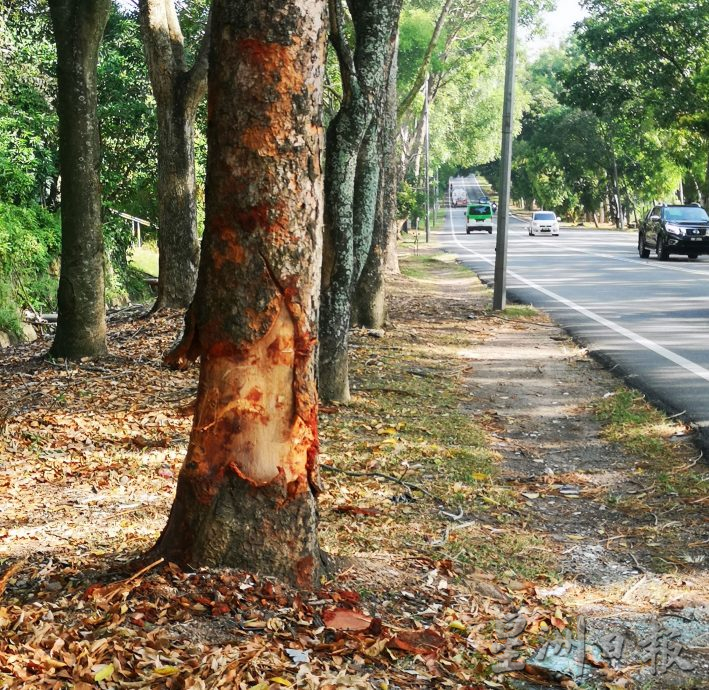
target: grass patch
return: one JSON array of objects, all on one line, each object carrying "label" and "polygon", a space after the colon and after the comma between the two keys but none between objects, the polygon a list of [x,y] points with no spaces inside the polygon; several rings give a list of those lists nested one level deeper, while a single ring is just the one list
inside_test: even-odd
[{"label": "grass patch", "polygon": [[159,272],[158,251],[156,246],[150,243],[145,243],[140,247],[133,247],[130,251],[130,264],[140,271],[153,277],[157,277]]},{"label": "grass patch", "polygon": [[650,459],[664,459],[668,453],[668,438],[678,431],[678,425],[667,419],[665,415],[652,406],[636,391],[625,388],[620,388],[611,395],[597,402],[594,406],[595,413],[604,426],[603,435],[606,440],[622,445],[625,449],[639,456]]},{"label": "grass patch", "polygon": [[492,316],[498,316],[509,319],[517,319],[522,320],[535,318],[536,319],[542,318],[543,320],[549,320],[536,309],[536,308],[530,305],[508,305],[503,310],[495,311],[488,309],[487,313]]},{"label": "grass patch", "polygon": [[472,273],[463,266],[457,263],[451,254],[439,253],[431,255],[427,254],[411,255],[401,258],[399,263],[401,272],[406,277],[418,280],[422,280],[431,279],[433,270],[437,273],[438,277],[441,277],[440,271],[446,271],[445,278],[450,279],[451,277],[470,278]]},{"label": "grass patch", "polygon": [[516,576],[532,580],[553,579],[554,566],[557,558],[544,541],[532,533],[518,529],[496,535],[494,539],[483,533],[473,533],[458,538],[457,542],[461,547],[461,561],[469,564],[478,570]]},{"label": "grass patch", "polygon": [[602,436],[608,441],[619,444],[627,451],[643,459],[636,467],[635,475],[646,489],[641,495],[619,499],[609,496],[610,501],[617,500],[619,508],[626,512],[648,512],[648,502],[661,500],[692,505],[693,501],[701,503],[706,500],[706,476],[702,476],[702,465],[698,464],[700,458],[692,457],[698,451],[689,444],[669,440],[678,434],[686,433],[685,427],[679,422],[672,420],[647,402],[641,394],[636,391],[622,387],[609,396],[597,402],[594,406],[595,413],[604,426]]},{"label": "grass patch", "polygon": [[530,305],[511,305],[502,310],[501,315],[509,318],[522,319],[539,317],[540,313],[537,309]]}]

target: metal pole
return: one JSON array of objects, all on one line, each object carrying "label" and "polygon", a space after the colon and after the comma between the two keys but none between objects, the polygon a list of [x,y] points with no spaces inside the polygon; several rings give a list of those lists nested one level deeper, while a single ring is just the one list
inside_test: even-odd
[{"label": "metal pole", "polygon": [[426,219],[425,223],[426,243],[429,243],[430,227],[430,192],[429,169],[429,123],[428,100],[428,77],[425,83],[424,90],[425,146],[425,173],[426,199]]},{"label": "metal pole", "polygon": [[516,44],[516,34],[518,11],[518,0],[510,0],[508,27],[508,37],[503,114],[500,192],[498,210],[498,223],[496,243],[496,256],[494,282],[493,310],[501,310],[505,308],[506,300],[507,247],[512,153],[512,127],[514,100]]}]

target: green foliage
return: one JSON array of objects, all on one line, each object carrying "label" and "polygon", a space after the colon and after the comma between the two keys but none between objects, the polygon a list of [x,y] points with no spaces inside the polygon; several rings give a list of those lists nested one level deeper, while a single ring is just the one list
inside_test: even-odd
[{"label": "green foliage", "polygon": [[[109,19],[99,53],[98,82],[98,114],[101,125],[102,151],[102,167],[101,174],[104,205],[151,220],[157,219],[156,181],[157,177],[157,128],[155,107],[142,48],[140,28],[136,17],[122,14],[114,9]],[[114,224],[109,224],[108,232],[109,239],[114,230]],[[117,246],[124,244],[118,236],[113,244]],[[120,260],[125,264],[125,256]]]},{"label": "green foliage", "polygon": [[[433,170],[444,164],[448,169],[467,168],[492,160],[499,155],[503,96],[504,72],[508,3],[504,0],[494,0],[483,3],[451,3],[446,14],[442,14],[443,3],[435,0],[410,0],[405,3],[400,22],[398,62],[398,88],[400,99],[400,116],[410,175],[421,145],[418,130],[424,98],[419,94],[414,98],[411,107],[402,111],[401,104],[407,102],[404,97],[424,83],[425,75],[429,76],[431,163]],[[542,11],[550,9],[553,3],[548,0],[523,0],[520,4],[520,24],[530,27],[538,22]],[[518,91],[515,120],[517,127],[528,97],[525,90]],[[442,29],[435,45],[431,45],[435,27],[440,21]]]},{"label": "green foliage", "polygon": [[21,333],[21,324],[19,316],[19,308],[15,301],[12,286],[0,275],[0,331],[19,337]]},{"label": "green foliage", "polygon": [[709,46],[705,39],[709,29],[709,0],[692,0],[683,4],[669,0],[588,0],[590,15],[580,26],[576,39],[584,58],[562,78],[568,91],[567,101],[591,111],[607,124],[607,135],[621,154],[619,164],[627,185],[633,190],[635,198],[649,202],[656,199],[671,200],[680,178],[685,178],[688,189],[702,187],[705,203],[709,205],[709,90],[706,77],[709,67]]},{"label": "green foliage", "polygon": [[6,293],[0,301],[1,306],[9,306],[16,312],[15,306],[30,307],[38,311],[47,310],[55,305],[58,274],[58,260],[60,249],[60,231],[58,218],[39,206],[23,207],[0,203],[0,282],[6,286]]},{"label": "green foliage", "polygon": [[425,192],[416,188],[409,182],[405,180],[400,186],[397,195],[397,210],[398,218],[405,218],[414,219],[423,216],[425,212]]},{"label": "green foliage", "polygon": [[46,8],[42,11],[0,10],[0,53],[3,59],[0,69],[0,201],[22,205],[49,201],[52,185],[57,176],[57,146],[56,117],[53,106],[55,85],[54,68],[54,49]]}]

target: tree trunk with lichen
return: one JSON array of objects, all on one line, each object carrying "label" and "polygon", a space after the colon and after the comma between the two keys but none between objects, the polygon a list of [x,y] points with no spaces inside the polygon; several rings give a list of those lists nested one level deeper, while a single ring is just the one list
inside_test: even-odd
[{"label": "tree trunk with lichen", "polygon": [[[347,402],[350,396],[348,374],[348,335],[350,324],[352,295],[371,240],[371,212],[368,216],[368,224],[361,222],[356,226],[354,198],[357,175],[358,157],[373,118],[381,105],[392,46],[395,40],[402,0],[352,0],[348,3],[355,35],[355,51],[351,51],[345,28],[344,11],[341,0],[329,0],[330,18],[330,39],[337,54],[343,86],[343,97],[340,109],[328,127],[325,166],[325,234],[322,276],[322,301],[320,314],[319,389],[322,398],[329,401]],[[366,202],[373,210],[376,193],[376,185],[374,196]],[[363,205],[358,212],[361,221],[365,218]],[[355,233],[366,233],[356,238]]]},{"label": "tree trunk with lichen", "polygon": [[380,116],[378,146],[376,156],[380,170],[376,205],[370,249],[365,263],[362,269],[352,301],[352,320],[358,325],[373,329],[383,329],[386,317],[386,294],[384,274],[393,265],[398,273],[396,213],[397,175],[398,169],[396,150],[397,116],[397,45],[395,43],[387,83],[387,96]]},{"label": "tree trunk with lichen", "polygon": [[200,380],[193,429],[168,522],[153,552],[183,565],[242,568],[273,575],[307,588],[316,585],[322,567],[317,538],[317,397],[314,370],[322,227],[321,106],[326,24],[324,0],[274,0],[257,4],[244,0],[215,0],[212,11],[215,30],[210,53],[206,223],[196,295],[187,314],[185,336],[167,360],[178,366],[201,356]]},{"label": "tree trunk with lichen", "polygon": [[139,0],[139,13],[148,68],[158,116],[158,179],[157,183],[159,214],[158,236],[159,256],[158,296],[153,311],[165,308],[186,308],[191,302],[196,285],[199,257],[197,222],[194,141],[194,123],[198,106],[206,90],[206,83],[210,24],[208,20],[193,66],[187,67],[183,37],[173,0]]},{"label": "tree trunk with lichen", "polygon": [[59,122],[59,152],[61,183],[61,214],[62,240],[57,329],[50,353],[53,357],[63,357],[74,360],[105,355],[106,343],[104,280],[104,258],[101,213],[99,124],[96,112],[97,98],[97,67],[98,51],[110,10],[110,0],[50,0],[50,9],[57,50],[57,68],[58,88],[56,105]]}]

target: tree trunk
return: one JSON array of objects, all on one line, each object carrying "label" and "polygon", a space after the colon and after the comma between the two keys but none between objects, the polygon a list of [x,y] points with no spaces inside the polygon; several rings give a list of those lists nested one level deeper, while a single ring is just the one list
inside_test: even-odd
[{"label": "tree trunk", "polygon": [[421,175],[421,161],[423,154],[423,150],[425,130],[425,122],[423,109],[423,105],[420,117],[416,120],[414,132],[411,138],[409,153],[410,158],[407,162],[407,167],[403,172],[403,178],[415,180],[417,185]]},{"label": "tree trunk", "polygon": [[354,256],[353,284],[356,285],[367,260],[371,246],[377,205],[380,175],[382,162],[378,145],[379,129],[380,125],[379,118],[373,117],[359,151],[355,181],[353,210],[354,228],[353,248]]},{"label": "tree trunk", "polygon": [[206,82],[211,21],[208,21],[193,67],[187,68],[184,53],[184,41],[173,0],[139,0],[139,11],[147,64],[158,115],[158,182],[157,186],[159,214],[158,228],[159,264],[158,296],[153,311],[163,308],[186,308],[194,296],[199,260],[199,246],[197,228],[196,193],[194,150],[194,122],[198,105],[206,89]]},{"label": "tree trunk", "polygon": [[[351,300],[356,278],[355,254],[354,191],[359,151],[375,111],[381,104],[391,47],[395,40],[402,0],[352,0],[349,4],[356,37],[354,55],[344,34],[344,12],[340,0],[329,0],[331,40],[338,57],[343,84],[343,98],[340,110],[328,127],[325,168],[325,234],[322,277],[322,301],[320,314],[319,389],[322,399],[347,403],[349,395],[347,338],[350,324]],[[364,246],[366,241],[358,239],[357,246]]]},{"label": "tree trunk", "polygon": [[708,155],[705,177],[703,195],[703,206],[705,210],[709,212],[709,157]]},{"label": "tree trunk", "polygon": [[379,150],[376,155],[382,171],[379,177],[376,211],[370,251],[360,277],[353,297],[352,308],[353,319],[355,323],[368,328],[379,329],[383,328],[386,317],[386,295],[384,274],[387,269],[393,272],[398,272],[396,209],[397,177],[398,169],[396,151],[397,113],[397,93],[396,89],[397,67],[397,46],[395,42],[388,76],[386,100],[383,107],[379,135]]},{"label": "tree trunk", "polygon": [[387,248],[387,229],[385,220],[384,199],[385,178],[381,175],[378,191],[374,229],[370,250],[352,299],[352,317],[353,323],[366,328],[375,329],[383,329],[386,318],[386,293],[384,276],[385,268],[385,255]]},{"label": "tree trunk", "polygon": [[348,332],[350,324],[350,294],[354,269],[354,237],[353,202],[357,157],[360,141],[357,135],[361,127],[352,125],[347,113],[341,110],[328,126],[325,156],[325,224],[322,271],[322,289],[319,328],[319,354],[318,387],[321,398],[328,401],[348,402],[350,398],[348,370]]},{"label": "tree trunk", "polygon": [[106,338],[104,281],[104,259],[101,214],[99,126],[96,111],[97,99],[96,78],[98,51],[111,6],[110,0],[50,0],[50,9],[57,48],[57,110],[59,122],[59,164],[61,176],[61,209],[62,241],[57,330],[50,352],[53,357],[65,357],[73,360],[104,355],[107,351]]},{"label": "tree trunk", "polygon": [[316,586],[322,564],[317,539],[317,397],[314,371],[322,227],[321,108],[325,53],[325,0],[271,0],[265,4],[241,0],[215,0],[213,7],[215,30],[210,57],[206,223],[196,295],[188,313],[185,337],[173,357],[177,364],[201,356],[197,406],[188,452],[179,477],[175,500],[166,526],[153,552],[183,565],[246,568],[279,577],[306,588]]},{"label": "tree trunk", "polygon": [[159,223],[158,232],[159,266],[158,295],[153,311],[165,308],[187,308],[194,296],[199,262],[199,245],[197,229],[197,216],[194,148],[194,113],[188,113],[178,103],[174,108],[166,107],[159,109],[158,120],[158,179]]}]

